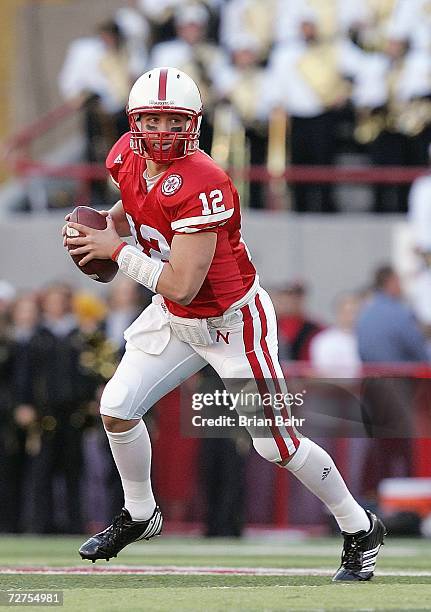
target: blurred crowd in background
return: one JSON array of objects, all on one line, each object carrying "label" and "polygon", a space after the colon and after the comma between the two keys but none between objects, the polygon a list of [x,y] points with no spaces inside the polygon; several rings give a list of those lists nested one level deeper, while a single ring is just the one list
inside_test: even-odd
[{"label": "blurred crowd in background", "polygon": [[[115,279],[106,297],[73,289],[62,283],[54,283],[37,291],[17,293],[5,280],[0,283],[0,459],[0,497],[2,501],[0,531],[46,533],[60,532],[77,533],[101,524],[122,506],[121,486],[99,417],[98,402],[103,386],[112,375],[124,349],[123,331],[151,299],[145,289],[124,277]],[[380,266],[367,288],[337,296],[334,305],[334,318],[331,323],[313,318],[307,308],[307,287],[299,281],[271,291],[278,315],[280,356],[288,375],[290,364],[306,366],[308,376],[324,379],[347,379],[352,386],[363,378],[363,365],[422,365],[431,360],[426,337],[403,298],[399,277],[389,265]],[[249,464],[258,461],[245,431],[236,439],[186,440],[177,427],[179,399],[167,396],[148,416],[153,439],[155,488],[161,503],[165,502],[167,518],[186,521],[198,518],[206,523],[206,535],[240,535],[244,521],[261,519],[245,509],[246,480],[244,475]],[[377,434],[390,440],[366,439],[375,432],[351,429],[345,395],[326,391],[315,400],[316,412],[309,397],[309,434],[320,437],[328,447],[338,435],[363,437],[363,466],[357,457],[353,464],[357,494],[371,505],[376,503],[379,482],[387,476],[411,474],[416,398],[408,373],[394,387],[392,381],[376,404],[374,387],[368,397],[373,414],[387,410],[390,415],[390,436],[386,425],[371,419],[371,427],[384,427]],[[214,384],[208,367],[194,384]],[[273,476],[267,476],[259,495],[267,486],[267,499],[272,498]],[[350,430],[334,428],[330,417],[340,417]],[[175,439],[175,462],[170,450]],[[330,412],[324,415],[323,405],[330,405]],[[271,511],[263,520],[271,521]],[[296,521],[304,523],[303,513]]]},{"label": "blurred crowd in background", "polygon": [[[260,164],[275,172],[281,172],[287,163],[295,165],[332,165],[419,166],[428,164],[431,137],[431,3],[427,0],[248,0],[119,0],[117,10],[97,30],[92,37],[79,38],[70,45],[58,81],[64,99],[73,101],[84,109],[88,161],[103,162],[111,145],[120,134],[128,130],[125,108],[131,83],[144,71],[159,66],[173,66],[185,71],[197,81],[205,103],[200,146],[223,165],[242,170]],[[332,212],[338,210],[331,185],[297,183],[292,185],[292,208],[296,211]],[[406,212],[408,185],[375,185],[370,210],[377,212]],[[243,202],[257,209],[265,206],[270,186],[253,180],[243,191]],[[93,200],[103,203],[107,189],[100,184],[93,192]]]},{"label": "blurred crowd in background", "polygon": [[[83,528],[81,505],[83,465],[82,432],[99,421],[98,402],[103,386],[115,371],[124,347],[123,330],[134,320],[146,301],[137,284],[120,279],[105,300],[91,294],[75,292],[68,286],[60,283],[53,284],[38,291],[26,292],[16,295],[14,289],[5,282],[0,283],[1,325],[1,374],[0,391],[1,397],[0,472],[3,506],[0,522],[2,530],[17,531],[25,524],[28,530],[43,533],[52,529],[51,522],[55,513],[53,502],[53,480],[56,473],[64,475],[65,488],[64,497],[68,512],[65,530],[76,533]],[[105,452],[108,461],[111,454]]]}]

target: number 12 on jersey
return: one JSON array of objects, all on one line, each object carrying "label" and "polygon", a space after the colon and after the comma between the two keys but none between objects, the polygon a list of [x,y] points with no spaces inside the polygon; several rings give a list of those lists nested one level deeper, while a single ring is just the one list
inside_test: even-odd
[{"label": "number 12 on jersey", "polygon": [[199,193],[199,198],[201,201],[203,206],[202,215],[208,215],[213,214],[225,211],[225,206],[226,205],[222,204],[223,200],[223,195],[220,189],[214,189],[209,194],[209,199],[205,192]]}]

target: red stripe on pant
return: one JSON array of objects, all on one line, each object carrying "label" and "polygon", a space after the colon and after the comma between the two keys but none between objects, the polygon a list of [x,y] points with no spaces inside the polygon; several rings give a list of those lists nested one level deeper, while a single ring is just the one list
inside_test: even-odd
[{"label": "red stripe on pant", "polygon": [[[266,339],[268,330],[267,320],[265,312],[258,294],[256,294],[255,303],[260,317],[262,333],[261,336],[260,344],[265,357],[266,362],[271,373],[277,393],[282,393],[278,378],[275,369],[268,347]],[[286,429],[296,449],[299,447],[299,441],[294,432],[292,427],[286,425]],[[285,421],[290,418],[285,405],[284,404],[280,411]]]},{"label": "red stripe on pant", "polygon": [[[262,369],[259,363],[254,346],[254,333],[253,318],[249,306],[245,305],[241,310],[243,317],[243,337],[246,355],[255,378],[260,395],[263,396],[270,393],[263,375]],[[271,419],[271,424],[270,429],[280,454],[281,461],[288,459],[290,455],[286,443],[274,423],[273,419],[274,415],[270,412],[270,407],[265,404],[264,407],[265,417]]]}]

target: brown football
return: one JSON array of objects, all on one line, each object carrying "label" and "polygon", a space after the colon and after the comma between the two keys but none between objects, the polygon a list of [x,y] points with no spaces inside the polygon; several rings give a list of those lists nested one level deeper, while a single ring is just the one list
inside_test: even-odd
[{"label": "brown football", "polygon": [[[94,259],[83,266],[78,265],[84,255],[71,255],[74,262],[82,272],[94,280],[104,283],[110,282],[114,278],[118,271],[118,264],[110,259]],[[103,230],[107,226],[105,217],[95,210],[89,207],[83,206],[79,206],[74,209],[70,215],[70,221],[81,224],[94,229]],[[68,246],[68,250],[77,247]]]}]

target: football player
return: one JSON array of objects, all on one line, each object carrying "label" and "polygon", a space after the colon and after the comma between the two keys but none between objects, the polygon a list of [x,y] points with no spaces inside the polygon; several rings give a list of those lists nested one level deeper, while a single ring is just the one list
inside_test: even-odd
[{"label": "football player", "polygon": [[[96,230],[68,221],[63,229],[64,240],[75,255],[83,255],[81,266],[94,258],[113,258],[123,272],[155,293],[152,303],[125,332],[126,350],[118,369],[103,391],[100,410],[112,453],[121,478],[125,497],[124,507],[111,525],[85,542],[79,550],[82,558],[94,561],[114,557],[129,543],[158,535],[162,528],[162,514],[154,499],[150,478],[151,444],[142,416],[161,398],[209,363],[228,384],[231,379],[251,379],[260,393],[279,390],[284,383],[277,353],[277,328],[275,312],[269,296],[261,286],[247,248],[242,238],[239,196],[230,178],[211,158],[199,149],[199,132],[202,110],[201,96],[195,82],[182,71],[172,68],[157,68],[142,75],[131,89],[127,111],[131,131],[121,137],[108,155],[107,168],[121,195],[121,200],[106,212],[107,229]],[[262,433],[249,428],[255,449],[262,457],[289,471],[324,502],[335,518],[344,536],[342,563],[333,580],[367,580],[372,577],[377,554],[385,536],[385,527],[375,515],[363,509],[351,495],[331,457],[324,450],[291,427],[273,423]],[[127,244],[121,237],[133,235],[135,246]],[[238,406],[236,410],[246,412],[248,407]]]}]

